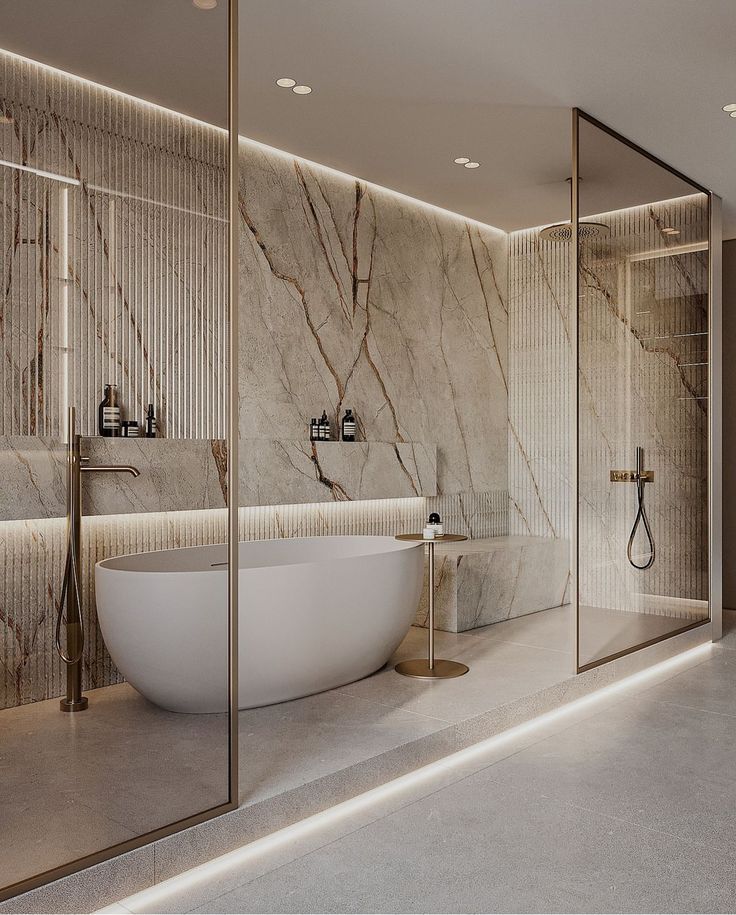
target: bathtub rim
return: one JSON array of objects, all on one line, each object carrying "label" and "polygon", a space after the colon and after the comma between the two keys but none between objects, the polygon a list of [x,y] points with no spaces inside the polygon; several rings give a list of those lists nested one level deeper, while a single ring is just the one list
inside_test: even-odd
[{"label": "bathtub rim", "polygon": [[[335,562],[363,559],[373,556],[382,556],[414,549],[423,546],[425,541],[400,541],[393,535],[337,534],[339,535],[316,535],[304,537],[260,538],[249,540],[239,540],[239,546],[245,544],[280,543],[284,542],[368,539],[392,542],[392,549],[382,550],[371,553],[357,553],[347,556],[327,556],[317,559],[267,565],[239,567],[239,573],[259,570],[306,566],[320,566]],[[120,554],[100,560],[95,565],[95,575],[99,568],[105,572],[126,573],[133,573],[141,575],[167,574],[171,575],[186,574],[228,574],[230,564],[226,561],[208,568],[190,568],[184,569],[162,568],[117,568],[113,563],[140,556],[150,556],[163,553],[176,553],[220,547],[227,549],[227,541],[217,543],[142,551]]]}]

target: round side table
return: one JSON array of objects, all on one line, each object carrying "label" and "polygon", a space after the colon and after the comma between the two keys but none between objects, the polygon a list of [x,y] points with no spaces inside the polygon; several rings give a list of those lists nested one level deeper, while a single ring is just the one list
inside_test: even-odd
[{"label": "round side table", "polygon": [[426,543],[429,549],[428,602],[429,608],[428,631],[428,655],[426,659],[414,659],[402,661],[395,666],[395,671],[404,676],[428,680],[454,678],[464,675],[469,671],[469,667],[461,662],[434,658],[434,584],[435,548],[436,544],[461,542],[468,539],[465,535],[446,534],[431,540],[425,540],[421,533],[416,534],[401,534],[396,536],[396,540]]}]

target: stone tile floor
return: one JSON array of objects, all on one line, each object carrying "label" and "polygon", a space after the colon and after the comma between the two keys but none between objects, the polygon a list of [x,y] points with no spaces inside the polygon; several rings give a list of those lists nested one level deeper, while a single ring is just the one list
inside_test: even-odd
[{"label": "stone tile floor", "polygon": [[233,913],[264,912],[728,912],[736,911],[736,767],[736,614],[729,614],[725,639],[675,675],[627,691],[596,707],[453,771],[448,766],[429,783],[380,803],[369,817],[364,813],[254,858],[197,885],[156,900],[148,907],[126,899],[109,911]]},{"label": "stone tile floor", "polygon": [[[126,684],[90,692],[90,710],[75,716],[60,714],[56,700],[0,711],[0,829],[15,840],[0,857],[0,884],[12,882],[224,802],[227,796],[227,721],[225,716],[189,716],[165,712],[147,702]],[[330,692],[240,714],[241,803],[255,803],[341,770],[503,705],[519,702],[572,676],[572,610],[566,607],[538,613],[468,633],[437,633],[437,655],[465,660],[472,669],[467,676],[454,680],[428,683],[399,677],[391,667],[402,658],[422,655],[426,649],[426,630],[413,628],[387,667],[371,677]],[[597,630],[604,645],[631,622],[618,615],[601,616]]]}]

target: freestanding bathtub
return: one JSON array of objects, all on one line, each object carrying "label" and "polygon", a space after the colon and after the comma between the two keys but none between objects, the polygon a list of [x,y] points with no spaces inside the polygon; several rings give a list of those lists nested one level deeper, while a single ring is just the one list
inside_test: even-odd
[{"label": "freestanding bathtub", "polygon": [[[407,634],[419,603],[424,567],[421,545],[379,536],[334,536],[241,542],[239,552],[239,708],[251,708],[289,700],[334,688],[367,676],[383,666]],[[124,555],[102,561],[96,565],[96,590],[98,618],[106,646],[121,674],[145,697],[167,710],[194,713],[222,712],[227,709],[227,554],[225,544]]]}]

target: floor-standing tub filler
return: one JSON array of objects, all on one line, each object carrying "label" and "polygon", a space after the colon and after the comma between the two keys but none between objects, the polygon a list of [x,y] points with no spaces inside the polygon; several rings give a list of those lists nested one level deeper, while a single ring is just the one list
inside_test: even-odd
[{"label": "floor-standing tub filler", "polygon": [[[240,546],[239,592],[239,708],[249,708],[285,701],[329,689],[363,678],[382,667],[409,631],[421,596],[424,562],[422,544],[404,543],[383,536],[335,536],[242,542]],[[97,610],[102,633],[110,655],[124,677],[149,700],[171,711],[196,713],[225,712],[227,705],[227,673],[222,664],[227,655],[227,558],[224,544],[127,555],[101,561],[96,568]]]}]

